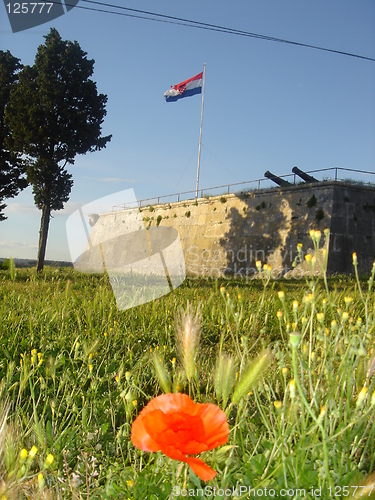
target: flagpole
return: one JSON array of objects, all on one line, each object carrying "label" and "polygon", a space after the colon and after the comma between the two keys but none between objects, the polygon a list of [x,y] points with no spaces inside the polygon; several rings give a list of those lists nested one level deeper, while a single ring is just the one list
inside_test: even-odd
[{"label": "flagpole", "polygon": [[205,81],[206,63],[204,63],[203,75],[202,94],[201,114],[200,127],[199,143],[198,156],[197,174],[196,187],[196,198],[198,198],[199,177],[200,167],[201,146],[202,138],[202,129],[203,119],[204,99],[205,85]]}]

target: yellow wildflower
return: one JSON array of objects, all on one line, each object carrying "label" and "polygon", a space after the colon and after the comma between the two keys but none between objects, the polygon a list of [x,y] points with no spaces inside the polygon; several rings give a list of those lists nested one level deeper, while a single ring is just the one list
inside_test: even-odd
[{"label": "yellow wildflower", "polygon": [[326,414],[326,406],[323,405],[320,410],[319,419],[323,419],[323,418]]},{"label": "yellow wildflower", "polygon": [[314,297],[313,293],[309,293],[303,297],[305,298],[303,299],[306,304],[307,304],[313,301]]},{"label": "yellow wildflower", "polygon": [[290,396],[292,399],[295,398],[295,381],[293,378],[291,381],[290,379],[289,386]]},{"label": "yellow wildflower", "polygon": [[356,401],[356,406],[359,407],[365,400],[368,390],[368,389],[365,385],[360,392],[358,396],[357,403]]},{"label": "yellow wildflower", "polygon": [[316,316],[318,321],[322,323],[324,320],[324,313],[322,312],[319,313],[318,312]]},{"label": "yellow wildflower", "polygon": [[37,477],[38,477],[38,484],[41,491],[44,487],[45,483],[44,477],[42,473],[39,473]]}]

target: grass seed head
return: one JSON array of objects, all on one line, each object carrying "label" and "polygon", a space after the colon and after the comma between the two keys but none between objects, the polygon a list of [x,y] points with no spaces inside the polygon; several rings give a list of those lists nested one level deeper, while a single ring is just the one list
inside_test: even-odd
[{"label": "grass seed head", "polygon": [[250,361],[245,368],[236,384],[232,399],[235,404],[239,402],[243,397],[249,393],[250,389],[254,387],[269,365],[272,357],[272,353],[268,350],[264,350],[256,359]]},{"label": "grass seed head", "polygon": [[156,374],[159,384],[162,389],[166,394],[171,392],[171,381],[169,373],[166,367],[163,359],[159,356],[157,352],[154,352],[153,358],[153,362]]},{"label": "grass seed head", "polygon": [[195,311],[192,306],[188,301],[186,310],[181,309],[177,314],[175,321],[175,327],[177,346],[181,362],[186,374],[188,380],[190,381],[194,375],[196,367],[196,360],[198,353],[201,325],[201,314],[199,308]]},{"label": "grass seed head", "polygon": [[221,400],[224,410],[232,392],[236,377],[236,368],[234,358],[231,356],[221,353],[217,358],[215,370],[214,375],[214,388],[217,400],[219,403]]},{"label": "grass seed head", "polygon": [[368,370],[367,368],[367,373],[366,375],[367,379],[370,379],[375,371],[375,355],[372,360],[369,363]]}]

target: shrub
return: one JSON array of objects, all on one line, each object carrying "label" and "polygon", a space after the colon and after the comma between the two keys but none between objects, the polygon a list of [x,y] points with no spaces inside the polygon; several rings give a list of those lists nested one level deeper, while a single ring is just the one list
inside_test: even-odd
[{"label": "shrub", "polygon": [[311,198],[306,202],[307,207],[310,208],[314,207],[317,203],[317,199],[315,195],[313,194]]},{"label": "shrub", "polygon": [[316,210],[315,215],[316,220],[319,222],[324,218],[325,214],[324,215],[324,210],[321,208],[320,208]]}]

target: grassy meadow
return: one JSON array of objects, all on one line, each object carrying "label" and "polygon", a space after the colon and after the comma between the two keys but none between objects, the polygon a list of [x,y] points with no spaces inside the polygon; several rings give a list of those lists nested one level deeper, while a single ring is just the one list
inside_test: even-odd
[{"label": "grassy meadow", "polygon": [[[125,311],[118,311],[107,275],[82,275],[72,269],[48,268],[38,276],[32,269],[16,269],[11,265],[0,273],[0,500],[32,498],[115,499],[166,499],[180,496],[228,498],[315,498],[370,497],[375,491],[375,479],[371,475],[375,468],[375,295],[373,291],[375,265],[367,277],[308,278],[296,281],[270,279],[268,267],[259,268],[259,279],[246,282],[231,280],[188,280],[172,293],[153,302]],[[131,442],[131,425],[143,407],[153,398],[164,392],[182,392],[190,395],[194,401],[215,403],[226,413],[230,429],[228,444],[200,455],[218,473],[212,481],[204,483],[183,463],[172,460],[160,453],[140,452]],[[181,335],[190,320],[195,326],[190,362],[186,361]]]}]

